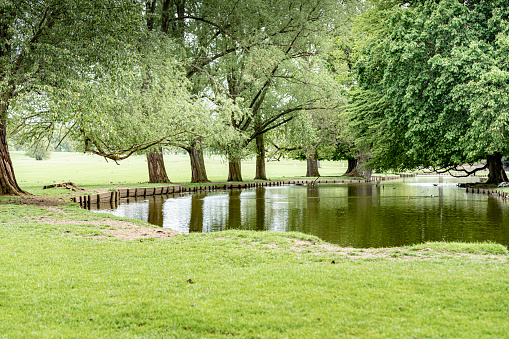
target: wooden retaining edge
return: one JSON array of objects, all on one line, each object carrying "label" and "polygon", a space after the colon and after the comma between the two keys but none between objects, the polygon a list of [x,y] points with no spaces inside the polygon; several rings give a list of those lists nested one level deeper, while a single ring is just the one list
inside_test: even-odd
[{"label": "wooden retaining edge", "polygon": [[135,197],[142,197],[187,192],[210,191],[232,189],[239,189],[257,187],[269,187],[296,184],[299,185],[313,183],[358,183],[374,181],[375,182],[399,179],[400,175],[385,177],[374,177],[370,180],[350,179],[312,179],[290,180],[279,181],[255,182],[208,185],[191,187],[184,187],[179,185],[175,186],[146,187],[142,188],[133,188],[121,189],[114,191],[104,193],[74,197],[71,200],[83,207],[89,207],[92,205],[98,205],[102,203],[112,203],[117,202],[121,199]]},{"label": "wooden retaining edge", "polygon": [[[426,175],[433,176],[450,176],[450,174],[446,173],[417,173],[418,176],[428,176]],[[485,174],[482,175],[471,175],[471,177],[487,178],[489,176]]]},{"label": "wooden retaining edge", "polygon": [[488,195],[499,198],[504,199],[509,199],[509,193],[504,192],[499,190],[476,188],[467,187],[466,189],[466,193],[477,194],[481,194]]}]

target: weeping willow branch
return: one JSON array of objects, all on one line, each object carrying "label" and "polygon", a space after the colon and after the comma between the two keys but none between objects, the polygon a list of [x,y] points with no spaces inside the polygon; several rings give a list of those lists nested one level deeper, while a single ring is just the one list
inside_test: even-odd
[{"label": "weeping willow branch", "polygon": [[[118,161],[123,160],[129,157],[135,153],[146,150],[154,146],[164,144],[168,145],[170,143],[168,139],[173,138],[186,133],[190,134],[199,135],[195,133],[190,131],[183,131],[171,135],[167,135],[159,139],[143,143],[137,144],[127,148],[115,151],[111,150],[104,141],[98,139],[93,141],[90,137],[85,137],[85,152],[89,152],[103,157],[115,161],[118,165]],[[110,151],[105,151],[101,146],[101,142]],[[92,144],[94,148],[90,148]]]}]

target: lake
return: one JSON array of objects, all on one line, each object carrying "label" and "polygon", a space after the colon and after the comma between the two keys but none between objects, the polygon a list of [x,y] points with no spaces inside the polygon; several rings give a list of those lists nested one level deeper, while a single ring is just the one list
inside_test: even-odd
[{"label": "lake", "polygon": [[106,205],[92,211],[112,213],[117,216],[139,219],[184,233],[195,232],[211,232],[232,229],[250,230],[297,231],[317,236],[330,243],[358,248],[402,246],[429,241],[458,241],[465,242],[490,241],[509,246],[509,215],[507,202],[497,198],[476,194],[468,194],[456,185],[460,182],[473,182],[479,178],[458,178],[439,176],[423,176],[379,183],[296,185],[177,194],[133,199],[123,199],[118,206]]}]

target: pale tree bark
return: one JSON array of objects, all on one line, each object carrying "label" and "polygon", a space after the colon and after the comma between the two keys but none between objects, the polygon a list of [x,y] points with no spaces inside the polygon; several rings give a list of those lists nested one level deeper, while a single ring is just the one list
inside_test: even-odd
[{"label": "pale tree bark", "polygon": [[267,180],[265,162],[265,153],[264,134],[261,134],[257,136],[256,137],[257,154],[256,159],[256,171],[255,175],[254,180]]},{"label": "pale tree bark", "polygon": [[242,178],[241,167],[241,160],[239,159],[234,158],[230,158],[229,163],[228,181],[236,181],[240,182],[244,180]]},{"label": "pale tree bark", "polygon": [[204,158],[203,149],[199,140],[194,140],[196,141],[192,142],[190,147],[186,147],[184,148],[188,153],[190,157],[191,170],[192,174],[191,183],[199,183],[210,182],[207,176]]},{"label": "pale tree bark", "polygon": [[147,159],[149,175],[149,183],[169,183],[171,182],[168,177],[165,168],[162,150],[163,148],[159,147],[154,149],[147,154]]},{"label": "pale tree bark", "polygon": [[307,163],[307,168],[306,177],[318,177],[320,176],[318,166],[318,155],[316,149],[311,150],[313,151],[308,152],[307,159],[306,157]]},{"label": "pale tree bark", "polygon": [[[7,121],[3,117],[0,122],[0,195],[23,195],[28,193],[20,188],[16,180],[9,151],[8,149],[6,127]],[[6,110],[6,104],[0,104],[0,112],[4,106],[3,110]],[[2,113],[0,116],[5,116]]]}]

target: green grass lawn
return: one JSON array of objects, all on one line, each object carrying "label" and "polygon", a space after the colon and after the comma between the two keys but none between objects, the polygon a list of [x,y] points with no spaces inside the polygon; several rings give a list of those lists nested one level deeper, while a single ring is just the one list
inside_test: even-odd
[{"label": "green grass lawn", "polygon": [[[102,158],[97,156],[77,153],[54,152],[49,160],[40,161],[27,157],[24,152],[10,152],[17,180],[22,188],[40,194],[42,186],[55,182],[59,183],[71,181],[81,187],[92,188],[110,186],[147,186],[148,172],[146,158],[141,156],[136,156],[120,161],[118,165],[111,161],[107,162]],[[306,161],[286,160],[267,162],[267,176],[274,180],[292,177],[303,177],[306,173]],[[188,155],[165,155],[165,166],[170,180],[177,183],[185,183],[190,181],[191,175],[190,163]],[[208,176],[211,181],[226,181],[228,173],[228,163],[218,156],[205,158]],[[346,170],[346,162],[336,162],[322,161],[320,171],[321,176],[341,176]],[[255,164],[254,159],[242,162],[242,171],[244,180],[252,180],[255,173]]]},{"label": "green grass lawn", "polygon": [[[139,337],[200,338],[240,337],[245,338],[504,338],[509,332],[509,269],[507,248],[497,244],[430,243],[394,249],[344,249],[323,243],[320,239],[299,233],[231,231],[160,238],[142,235],[126,241],[110,235],[128,226],[141,232],[158,232],[146,223],[83,210],[63,197],[0,197],[0,338],[76,337],[80,338]],[[14,152],[14,164],[17,176],[23,187],[38,193],[41,185],[53,182],[72,181],[81,186],[137,185],[146,181],[146,164],[143,158],[128,159],[119,166],[96,157],[56,152],[50,161],[36,161]],[[179,155],[166,158],[168,173],[174,181],[188,182],[188,157]],[[269,177],[296,176],[305,174],[305,162],[284,161],[268,169]],[[218,159],[207,159],[210,180],[225,180],[227,166]],[[340,175],[344,170],[339,163],[323,163],[322,175]],[[246,180],[254,172],[252,163],[246,162]]]},{"label": "green grass lawn", "polygon": [[298,233],[283,233],[232,231],[203,234],[180,235],[164,239],[139,239],[128,241],[105,237],[97,238],[115,217],[90,213],[73,206],[42,207],[4,204],[0,208],[0,338],[43,337],[146,337],[213,338],[236,336],[242,338],[330,338],[334,337],[391,338],[457,338],[506,337],[509,332],[509,270],[506,247],[494,244],[457,244],[435,243],[390,250],[382,257],[376,258],[377,250],[340,249],[323,246],[319,239]]}]

